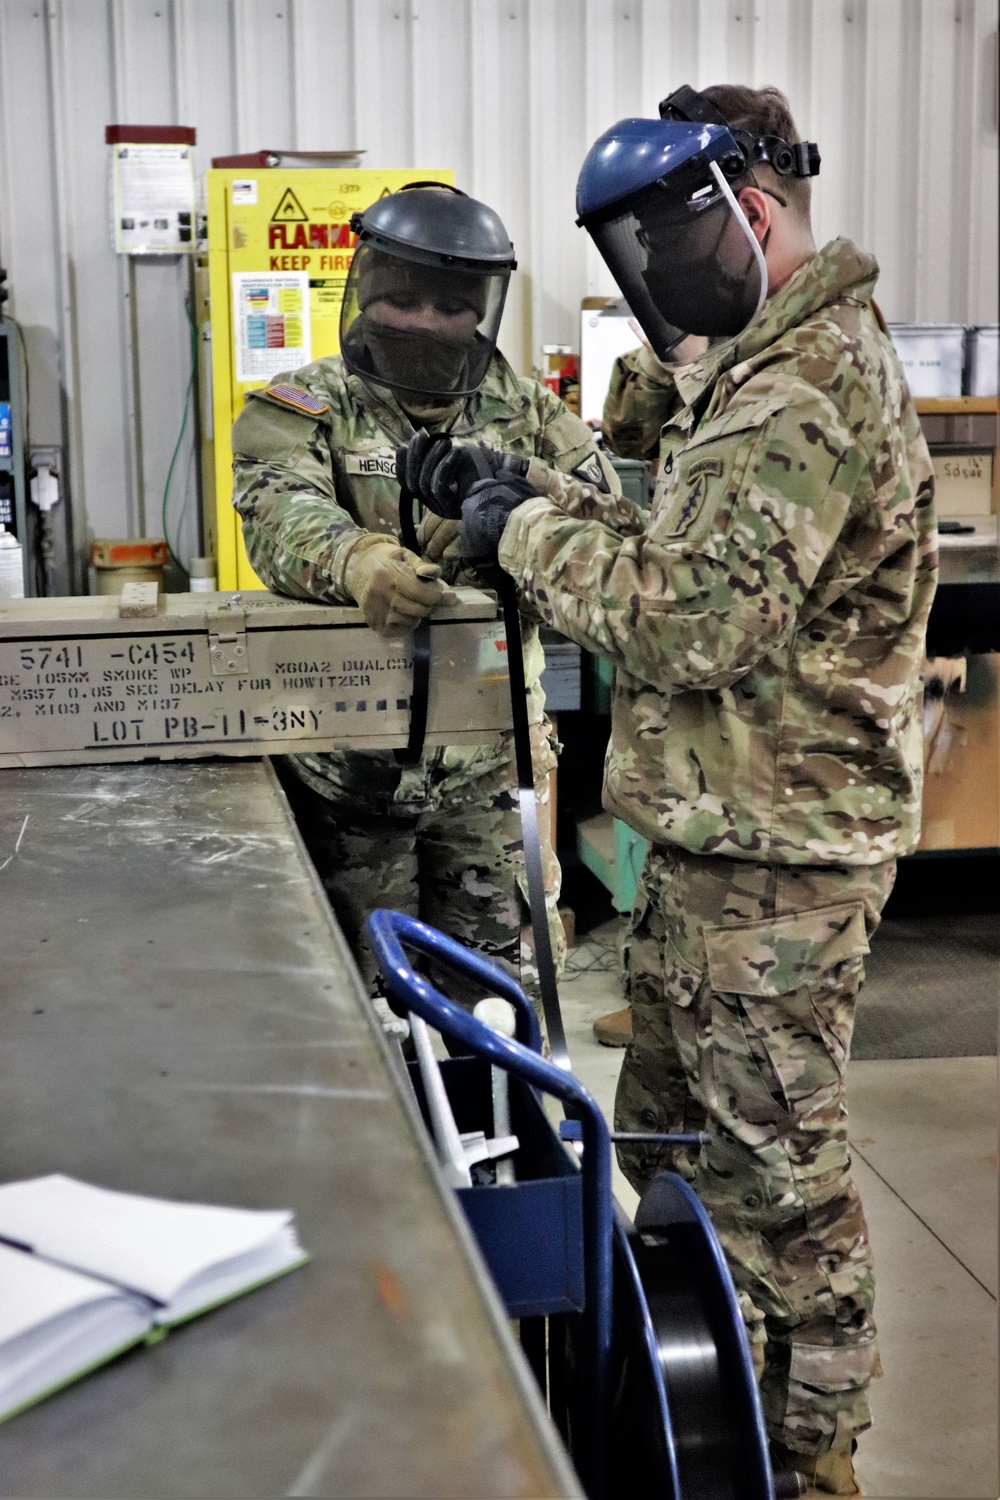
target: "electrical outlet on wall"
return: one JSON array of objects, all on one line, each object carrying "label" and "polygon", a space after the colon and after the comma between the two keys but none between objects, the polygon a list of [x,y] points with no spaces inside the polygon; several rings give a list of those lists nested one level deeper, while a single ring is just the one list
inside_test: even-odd
[{"label": "electrical outlet on wall", "polygon": [[41,512],[48,512],[59,502],[62,493],[60,479],[62,464],[61,448],[56,446],[30,448],[29,455],[30,499]]}]

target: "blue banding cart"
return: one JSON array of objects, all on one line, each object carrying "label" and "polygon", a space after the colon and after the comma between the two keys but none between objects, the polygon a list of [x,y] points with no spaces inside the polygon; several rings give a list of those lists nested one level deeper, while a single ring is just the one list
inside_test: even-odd
[{"label": "blue banding cart", "polygon": [[[661,1173],[642,1196],[633,1225],[618,1207],[611,1191],[611,1136],[599,1106],[572,1074],[542,1057],[539,1025],[528,1000],[507,972],[416,919],[381,909],[368,918],[368,931],[391,1003],[440,1031],[456,1054],[439,1066],[458,1133],[494,1136],[492,1069],[503,1069],[508,1078],[509,1130],[517,1137],[516,1180],[458,1187],[458,1197],[510,1317],[521,1320],[522,1342],[590,1500],[775,1500],[763,1418],[747,1338],[730,1274],[711,1223],[693,1191],[675,1174]],[[516,1035],[502,1036],[441,993],[411,962],[408,952],[515,1007]],[[560,1136],[541,1107],[542,1094],[561,1100],[567,1118]],[[420,1070],[410,1065],[416,1095],[426,1120],[431,1112]],[[582,1143],[579,1157],[564,1145],[566,1138]]]}]

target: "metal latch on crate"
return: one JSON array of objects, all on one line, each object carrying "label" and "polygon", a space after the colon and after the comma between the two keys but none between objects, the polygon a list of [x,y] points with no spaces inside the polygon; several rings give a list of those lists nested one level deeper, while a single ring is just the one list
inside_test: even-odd
[{"label": "metal latch on crate", "polygon": [[245,628],[246,617],[240,594],[236,594],[230,599],[225,607],[209,611],[207,617],[209,650],[212,674],[216,677],[248,675],[248,658]]}]

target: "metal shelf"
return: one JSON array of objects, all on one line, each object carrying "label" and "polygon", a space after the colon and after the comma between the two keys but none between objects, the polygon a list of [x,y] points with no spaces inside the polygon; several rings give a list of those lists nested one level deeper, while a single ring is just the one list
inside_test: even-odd
[{"label": "metal shelf", "polygon": [[993,396],[983,397],[964,396],[948,398],[915,398],[915,406],[919,415],[989,413],[1000,411],[1000,397]]}]

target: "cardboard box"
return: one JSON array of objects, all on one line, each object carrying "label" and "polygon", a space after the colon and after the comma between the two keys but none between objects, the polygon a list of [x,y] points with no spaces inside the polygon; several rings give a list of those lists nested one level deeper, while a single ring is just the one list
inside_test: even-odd
[{"label": "cardboard box", "polygon": [[994,478],[995,455],[993,451],[942,453],[935,451],[932,456],[935,479],[935,498],[939,515],[961,517],[988,516],[991,512]]}]

